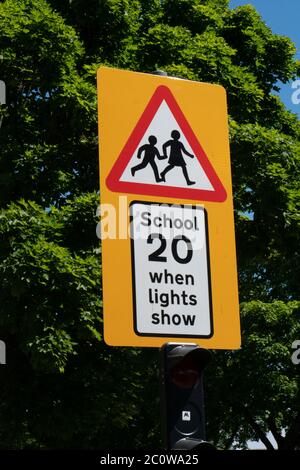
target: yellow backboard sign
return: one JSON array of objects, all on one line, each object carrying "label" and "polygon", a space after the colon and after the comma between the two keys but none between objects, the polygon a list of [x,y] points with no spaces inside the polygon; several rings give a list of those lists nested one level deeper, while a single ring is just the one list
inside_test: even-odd
[{"label": "yellow backboard sign", "polygon": [[231,178],[226,99],[225,90],[220,86],[161,76],[124,71],[103,67],[98,70],[99,129],[100,143],[100,179],[104,330],[104,340],[108,345],[129,346],[160,346],[167,342],[193,342],[210,349],[235,349],[240,347],[240,329]]}]

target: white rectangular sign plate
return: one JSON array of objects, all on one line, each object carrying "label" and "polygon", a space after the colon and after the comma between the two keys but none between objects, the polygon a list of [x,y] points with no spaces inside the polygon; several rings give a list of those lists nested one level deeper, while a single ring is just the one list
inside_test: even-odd
[{"label": "white rectangular sign plate", "polygon": [[134,201],[130,204],[131,228],[131,243],[133,290],[134,328],[137,335],[144,336],[202,337],[208,338],[213,335],[211,291],[209,259],[209,247],[206,210],[201,206],[166,204]]}]

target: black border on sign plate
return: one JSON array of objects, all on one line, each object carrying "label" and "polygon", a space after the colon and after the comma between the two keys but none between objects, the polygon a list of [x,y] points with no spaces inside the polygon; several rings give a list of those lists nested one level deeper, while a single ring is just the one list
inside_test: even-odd
[{"label": "black border on sign plate", "polygon": [[[137,336],[154,337],[177,338],[212,338],[214,331],[212,305],[212,295],[211,280],[210,259],[209,240],[208,223],[208,217],[206,209],[203,205],[179,204],[175,204],[159,202],[141,201],[136,200],[131,202],[129,206],[130,212],[129,218],[130,222],[131,250],[132,281],[133,314],[134,326],[134,331]],[[136,296],[135,273],[134,239],[133,226],[132,222],[133,218],[131,207],[135,204],[170,206],[184,208],[186,207],[196,209],[200,207],[204,209],[205,223],[206,246],[207,268],[209,299],[210,329],[210,333],[207,335],[190,335],[159,333],[158,334],[152,333],[140,333],[137,329],[137,319]]]}]

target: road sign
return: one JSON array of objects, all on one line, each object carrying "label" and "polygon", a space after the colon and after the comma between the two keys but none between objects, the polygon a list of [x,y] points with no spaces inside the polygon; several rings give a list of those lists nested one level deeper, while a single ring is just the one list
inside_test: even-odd
[{"label": "road sign", "polygon": [[240,336],[232,196],[227,117],[226,92],[219,86],[160,76],[103,68],[98,70],[100,157],[100,176],[104,325],[104,337],[107,344],[123,346],[160,346],[167,342],[192,342],[208,348],[233,349],[240,347]]},{"label": "road sign", "polygon": [[[138,194],[149,195],[223,202],[226,198],[226,192],[204,151],[169,88],[161,85],[155,91],[114,165],[106,181],[108,187],[113,191]],[[179,143],[189,153],[185,154],[191,156],[187,162],[181,157],[176,163],[176,153],[172,163],[172,147]],[[165,155],[160,155],[158,148],[163,148],[168,141],[170,149],[168,155],[166,146]],[[170,168],[163,178],[165,167]],[[143,156],[143,162],[138,161]],[[189,172],[193,179],[189,179]],[[164,162],[168,159],[168,165]],[[185,175],[182,170],[186,170]]]},{"label": "road sign", "polygon": [[206,216],[204,208],[200,206],[172,205],[165,205],[141,202],[133,202],[130,207],[131,225],[133,284],[133,299],[135,330],[137,335],[159,336],[211,337],[213,332],[212,323],[209,258],[207,235]]}]

